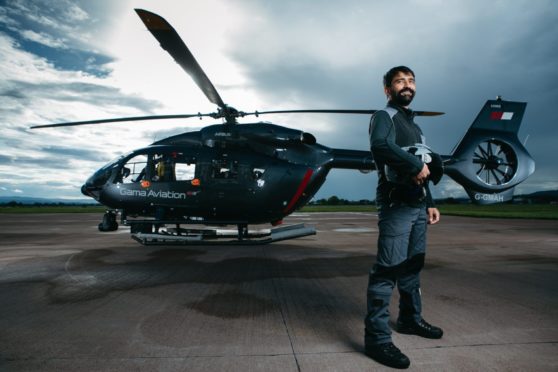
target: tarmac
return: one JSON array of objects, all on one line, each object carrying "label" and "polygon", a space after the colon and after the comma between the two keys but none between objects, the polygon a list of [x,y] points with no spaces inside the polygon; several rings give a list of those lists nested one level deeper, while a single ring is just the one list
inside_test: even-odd
[{"label": "tarmac", "polygon": [[[363,321],[368,273],[374,262],[377,233],[377,215],[370,213],[295,213],[284,222],[315,225],[318,235],[258,246],[143,246],[132,240],[125,227],[109,234],[97,231],[100,214],[0,214],[0,371],[391,371],[363,355]],[[422,273],[423,317],[444,330],[444,337],[437,341],[393,332],[394,343],[411,359],[411,371],[558,371],[558,221],[472,218],[444,216],[439,224],[430,227],[426,265]],[[397,317],[397,291],[390,306],[392,323]]]}]

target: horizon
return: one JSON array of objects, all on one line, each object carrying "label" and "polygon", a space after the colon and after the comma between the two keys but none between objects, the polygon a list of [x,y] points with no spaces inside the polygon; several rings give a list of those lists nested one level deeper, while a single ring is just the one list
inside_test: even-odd
[{"label": "horizon", "polygon": [[[54,203],[65,202],[67,203],[76,202],[76,204],[95,204],[102,205],[101,203],[91,198],[86,197],[86,196],[74,198],[62,198],[55,197],[49,198],[29,196],[12,195],[6,196],[0,195],[0,204],[6,204],[12,202],[18,202],[18,199],[28,199],[30,203],[34,200],[41,200],[45,203]],[[320,198],[312,198],[306,205],[324,200],[328,200],[334,197],[338,198],[340,201],[352,203],[366,202],[375,203],[375,199],[348,199],[339,197],[336,195],[329,195],[331,196]],[[541,190],[526,194],[520,194],[514,195],[512,200],[502,203],[495,203],[492,205],[501,204],[505,204],[512,201],[516,198],[528,196],[532,196],[539,193],[558,193],[558,189],[554,190]],[[455,197],[449,196],[450,197],[438,198],[434,198],[435,201],[460,200],[465,200],[475,204],[468,196]]]}]

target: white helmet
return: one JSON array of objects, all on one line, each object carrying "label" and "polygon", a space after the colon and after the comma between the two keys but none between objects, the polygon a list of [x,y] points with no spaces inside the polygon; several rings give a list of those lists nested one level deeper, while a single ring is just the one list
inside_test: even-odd
[{"label": "white helmet", "polygon": [[[414,145],[401,148],[404,150],[416,156],[424,163],[428,165],[430,172],[429,178],[435,185],[439,182],[443,174],[443,164],[440,155],[436,154],[426,145],[418,143]],[[407,185],[411,183],[412,175],[407,174],[403,174],[390,167],[386,164],[384,168],[387,180],[394,183]]]}]

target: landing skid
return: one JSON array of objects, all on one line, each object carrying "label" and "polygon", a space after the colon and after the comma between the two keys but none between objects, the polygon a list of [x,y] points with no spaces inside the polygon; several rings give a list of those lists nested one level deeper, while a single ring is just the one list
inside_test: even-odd
[{"label": "landing skid", "polygon": [[230,230],[200,229],[168,228],[164,231],[158,232],[132,232],[131,237],[135,240],[144,245],[253,245],[264,244],[311,235],[315,235],[316,231],[314,227],[308,227],[303,224],[296,224],[269,229],[259,230],[253,232],[249,232],[246,226],[239,227],[238,231]]}]

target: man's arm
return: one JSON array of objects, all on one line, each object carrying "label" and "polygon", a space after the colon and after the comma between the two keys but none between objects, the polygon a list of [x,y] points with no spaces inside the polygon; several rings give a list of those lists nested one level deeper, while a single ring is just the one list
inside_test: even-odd
[{"label": "man's arm", "polygon": [[428,220],[428,224],[435,224],[439,222],[440,220],[440,213],[438,209],[436,208],[427,208]]},{"label": "man's arm", "polygon": [[413,176],[419,175],[423,169],[424,165],[421,160],[404,150],[395,143],[395,137],[396,139],[394,124],[388,113],[382,110],[377,112],[372,119],[370,129],[370,143],[373,156],[376,161],[381,161],[399,172]]},{"label": "man's arm", "polygon": [[413,182],[418,185],[420,185],[424,183],[428,178],[430,174],[429,168],[428,168],[427,164],[424,164],[422,169],[416,176],[412,177]]},{"label": "man's arm", "polygon": [[429,188],[428,183],[423,187],[425,187],[426,195],[426,203],[428,218],[428,224],[435,224],[439,222],[440,218],[440,213],[438,209],[436,207]]}]

